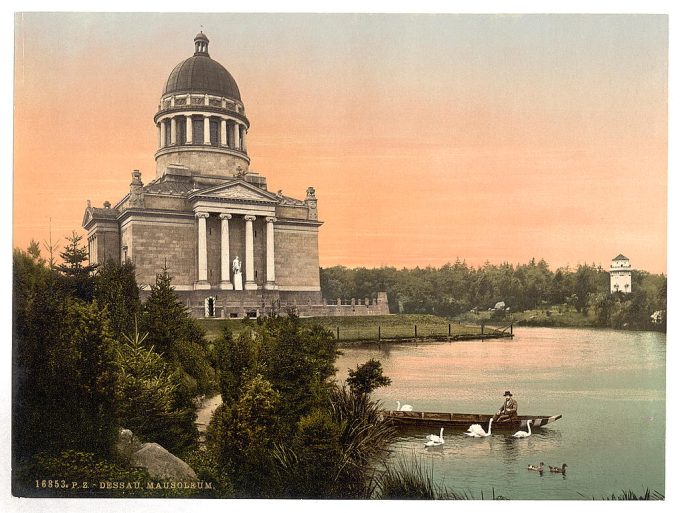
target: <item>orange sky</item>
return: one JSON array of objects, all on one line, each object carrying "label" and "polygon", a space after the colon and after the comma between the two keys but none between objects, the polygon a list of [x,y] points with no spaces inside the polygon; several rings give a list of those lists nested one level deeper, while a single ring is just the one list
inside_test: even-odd
[{"label": "orange sky", "polygon": [[553,268],[592,261],[605,266],[620,252],[629,257],[633,267],[666,273],[667,91],[667,20],[665,16],[615,15],[416,15],[58,14],[36,13],[16,16],[14,157],[14,246],[26,247],[31,238],[46,240],[51,216],[53,239],[61,239],[73,229],[79,229],[87,198],[99,207],[106,199],[114,203],[129,190],[130,171],[140,169],[145,183],[154,177],[157,138],[153,120],[162,88],[174,65],[193,54],[193,37],[202,25],[210,40],[210,54],[230,71],[238,83],[251,125],[248,142],[251,168],[267,176],[269,189],[303,199],[306,187],[315,186],[319,201],[321,266],[440,265],[459,257],[474,265],[545,258]]}]

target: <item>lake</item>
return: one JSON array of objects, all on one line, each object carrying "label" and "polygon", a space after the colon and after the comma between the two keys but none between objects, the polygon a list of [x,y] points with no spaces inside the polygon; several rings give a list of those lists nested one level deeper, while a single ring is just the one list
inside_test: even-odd
[{"label": "lake", "polygon": [[[371,358],[381,360],[385,374],[392,379],[392,385],[375,391],[373,396],[382,401],[386,409],[396,409],[396,400],[412,405],[414,410],[468,413],[495,413],[503,401],[503,392],[510,389],[517,401],[519,415],[564,415],[561,419],[524,439],[511,438],[512,432],[492,434],[489,438],[470,439],[462,431],[444,430],[444,447],[431,449],[424,447],[425,436],[434,430],[430,428],[402,433],[394,448],[394,457],[419,458],[425,468],[432,471],[436,481],[457,492],[467,492],[475,498],[490,498],[492,493],[512,499],[570,499],[599,498],[629,490],[640,493],[646,488],[664,493],[665,381],[666,335],[662,333],[583,329],[516,328],[514,340],[385,344],[378,348],[376,344],[342,348],[343,353],[336,362],[339,378],[346,379],[348,369]],[[567,475],[550,474],[547,465],[557,466],[567,462]],[[543,475],[527,470],[527,464],[546,463]]]}]

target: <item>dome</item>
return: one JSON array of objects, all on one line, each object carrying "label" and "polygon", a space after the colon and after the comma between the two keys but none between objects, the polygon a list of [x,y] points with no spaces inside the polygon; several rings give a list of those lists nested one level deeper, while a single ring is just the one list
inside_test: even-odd
[{"label": "dome", "polygon": [[169,76],[163,91],[163,95],[178,93],[208,93],[241,101],[239,89],[233,77],[221,64],[210,58],[207,50],[208,46],[208,39],[201,31],[194,39],[196,50],[193,56],[179,63],[172,71]]}]

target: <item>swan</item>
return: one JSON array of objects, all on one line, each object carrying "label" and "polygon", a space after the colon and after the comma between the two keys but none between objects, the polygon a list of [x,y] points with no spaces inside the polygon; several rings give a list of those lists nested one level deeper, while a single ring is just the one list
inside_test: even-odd
[{"label": "swan", "polygon": [[530,436],[531,434],[531,426],[532,420],[527,420],[528,432],[520,430],[513,434],[513,437],[518,438],[525,438]]},{"label": "swan", "polygon": [[562,466],[563,467],[557,467],[549,466],[549,471],[553,473],[560,473],[565,474],[567,465],[565,462]]},{"label": "swan", "polygon": [[541,473],[543,472],[544,468],[544,464],[545,463],[541,462],[540,463],[538,466],[530,464],[528,465],[527,469],[530,471],[537,471]]},{"label": "swan", "polygon": [[401,405],[400,401],[397,401],[397,411],[413,411],[413,407],[411,405],[407,404]]},{"label": "swan", "polygon": [[465,432],[465,435],[476,438],[487,437],[491,435],[491,425],[493,421],[493,418],[489,418],[488,432],[485,432],[483,428],[478,424],[474,424],[469,427],[467,432]]},{"label": "swan", "polygon": [[433,447],[443,445],[444,443],[443,432],[445,428],[441,427],[439,436],[435,435],[436,434],[431,434],[426,437],[427,441],[425,444],[425,447]]}]

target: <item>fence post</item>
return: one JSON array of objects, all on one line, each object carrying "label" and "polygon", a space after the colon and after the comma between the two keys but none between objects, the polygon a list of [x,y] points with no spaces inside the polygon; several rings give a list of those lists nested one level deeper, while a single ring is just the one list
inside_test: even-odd
[{"label": "fence post", "polygon": [[448,335],[450,338],[451,334],[451,323],[449,323],[448,326]]},{"label": "fence post", "polygon": [[414,336],[417,340],[418,335],[417,330],[417,325],[414,325]]},{"label": "fence post", "polygon": [[378,329],[378,341],[382,340],[381,339],[381,327],[379,324]]},{"label": "fence post", "polygon": [[483,336],[484,332],[484,323],[481,323],[481,333]]},{"label": "fence post", "polygon": [[339,340],[340,338],[340,332],[339,327],[340,326],[336,327],[336,332],[337,334],[336,339]]},{"label": "fence post", "polygon": [[510,334],[512,337],[513,333],[513,323],[511,323],[510,326]]}]

